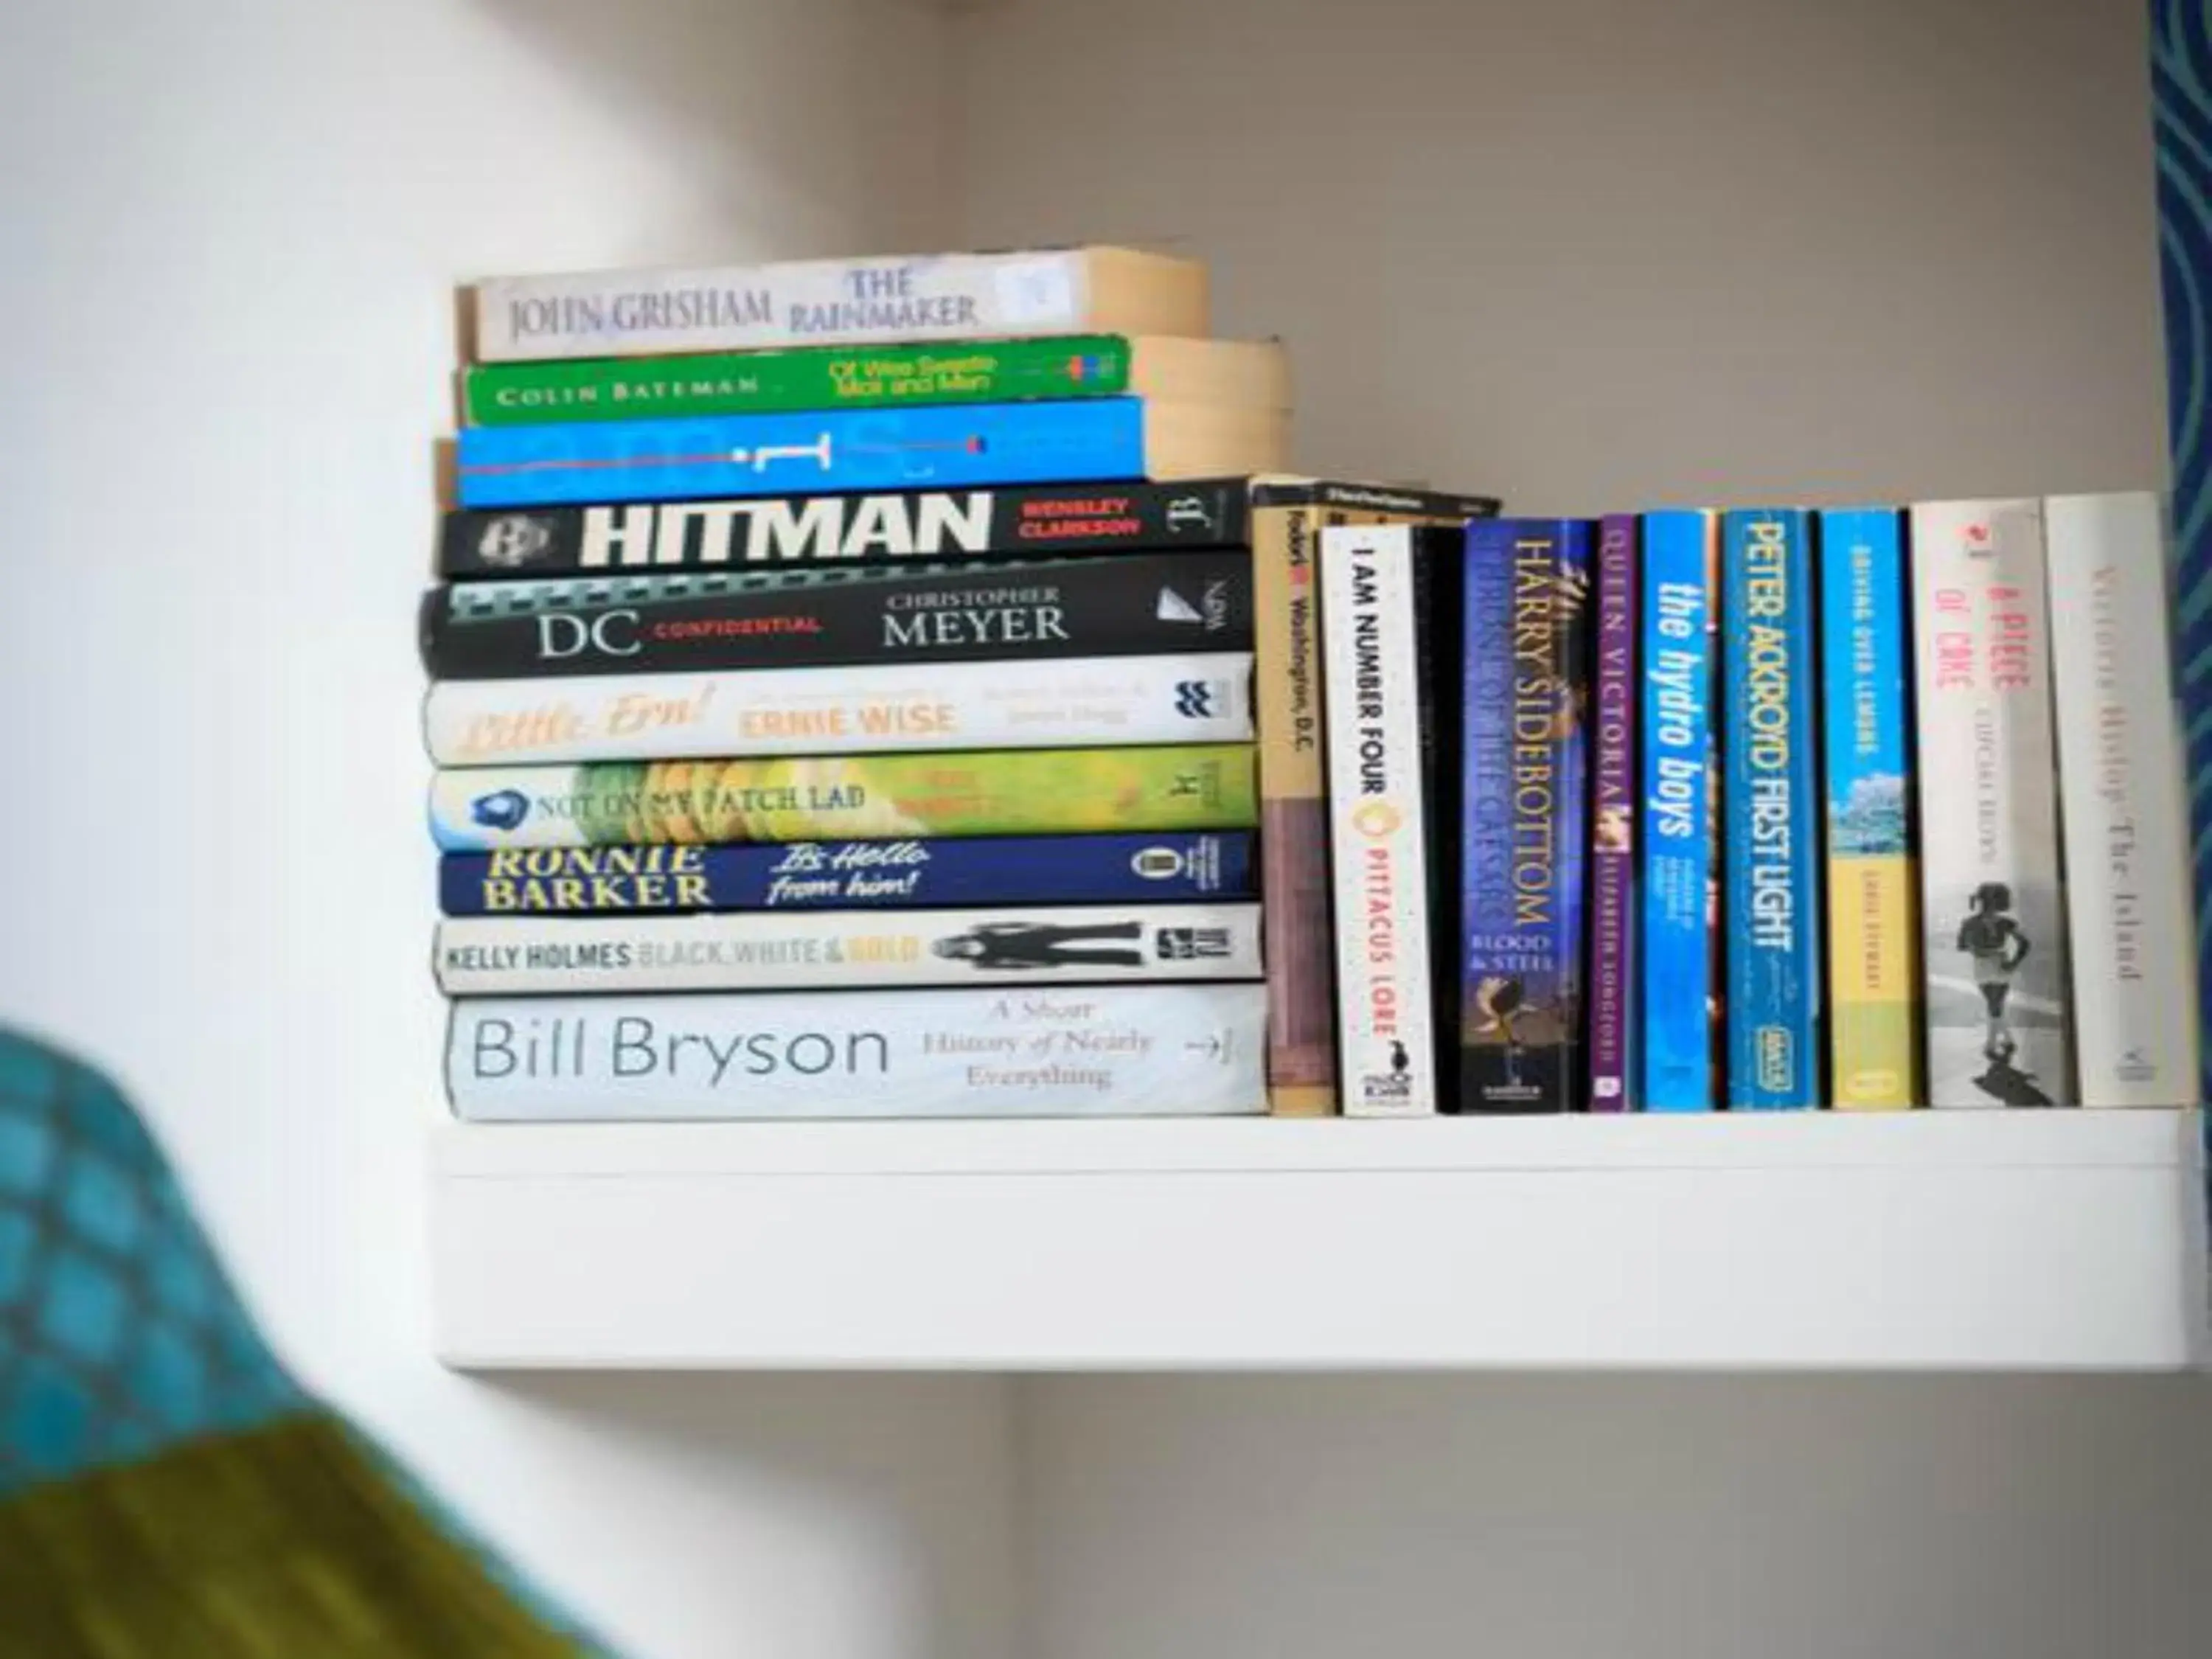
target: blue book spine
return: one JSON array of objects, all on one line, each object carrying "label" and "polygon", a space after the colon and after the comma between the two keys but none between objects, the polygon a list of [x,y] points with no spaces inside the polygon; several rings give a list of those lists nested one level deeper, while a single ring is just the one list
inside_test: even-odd
[{"label": "blue book spine", "polygon": [[1109,398],[1007,404],[912,407],[462,429],[458,439],[459,505],[467,508],[1012,484],[1141,477],[1147,474],[1144,399]]},{"label": "blue book spine", "polygon": [[1654,1112],[1707,1112],[1719,1104],[1714,1037],[1717,1021],[1718,769],[1714,714],[1717,611],[1716,520],[1704,511],[1662,511],[1645,514],[1643,524],[1644,588],[1640,597],[1641,763],[1639,922],[1641,977],[1636,1045],[1643,1109]]},{"label": "blue book spine", "polygon": [[1536,1112],[1574,1109],[1581,1097],[1588,754],[1583,720],[1589,687],[1590,525],[1577,520],[1474,520],[1465,532],[1464,598],[1459,1109],[1464,1112]]},{"label": "blue book spine", "polygon": [[1756,509],[1728,513],[1723,529],[1723,699],[1730,724],[1722,743],[1728,767],[1724,807],[1726,818],[1728,1099],[1732,1110],[1806,1109],[1824,1104],[1820,830],[1823,816],[1819,787],[1811,514],[1796,509]]},{"label": "blue book spine", "polygon": [[683,845],[512,849],[447,855],[440,865],[441,904],[447,915],[715,911],[1153,902],[1257,897],[1255,837],[1243,833],[1160,833],[969,839],[846,842],[707,847]]}]

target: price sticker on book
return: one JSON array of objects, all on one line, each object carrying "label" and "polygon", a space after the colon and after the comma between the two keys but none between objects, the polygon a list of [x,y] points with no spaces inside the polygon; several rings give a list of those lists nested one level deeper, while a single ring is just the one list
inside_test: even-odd
[{"label": "price sticker on book", "polygon": [[1000,265],[993,275],[1000,320],[1008,326],[1059,322],[1073,318],[1078,308],[1069,262],[1056,256],[1036,258],[1011,260]]}]

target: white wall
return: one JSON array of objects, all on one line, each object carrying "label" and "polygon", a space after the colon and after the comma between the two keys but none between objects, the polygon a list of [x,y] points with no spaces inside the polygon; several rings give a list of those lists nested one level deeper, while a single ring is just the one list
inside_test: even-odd
[{"label": "white wall", "polygon": [[2144,6],[2116,0],[989,0],[959,21],[958,161],[968,239],[989,245],[1137,238],[1180,245],[1213,260],[1224,326],[1288,338],[1299,381],[1298,459],[1308,468],[1497,490],[1526,510],[1587,513],[1658,501],[1887,497],[2145,486],[2164,477]]},{"label": "white wall", "polygon": [[422,1239],[422,1127],[439,1109],[440,1012],[427,967],[434,866],[423,829],[412,617],[434,525],[426,440],[446,420],[451,279],[459,273],[670,258],[857,252],[934,240],[940,20],[894,0],[10,0],[0,13],[0,1018],[43,1028],[113,1066],[142,1096],[283,1350],[640,1659],[996,1659],[1004,1652],[1006,1462],[1002,1386],[975,1380],[696,1379],[490,1385],[445,1375],[427,1357]]},{"label": "white wall", "polygon": [[2212,1579],[2202,1568],[2212,1509],[2212,1401],[2200,1379],[1656,1377],[1101,1379],[1039,1384],[1023,1401],[1026,1534],[1033,1542],[1030,1653],[1042,1659],[1437,1659],[1480,1653],[1531,1659],[2197,1659],[2212,1646]]}]

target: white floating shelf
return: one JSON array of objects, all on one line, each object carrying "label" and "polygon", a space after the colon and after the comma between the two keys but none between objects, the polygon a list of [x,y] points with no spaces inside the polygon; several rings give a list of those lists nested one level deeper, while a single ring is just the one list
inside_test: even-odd
[{"label": "white floating shelf", "polygon": [[1988,1112],[1862,1116],[1455,1120],[1418,1123],[1212,1121],[441,1127],[434,1146],[434,1261],[438,1352],[458,1367],[1105,1370],[1448,1368],[2179,1369],[2203,1356],[2203,1189],[2195,1113]]}]

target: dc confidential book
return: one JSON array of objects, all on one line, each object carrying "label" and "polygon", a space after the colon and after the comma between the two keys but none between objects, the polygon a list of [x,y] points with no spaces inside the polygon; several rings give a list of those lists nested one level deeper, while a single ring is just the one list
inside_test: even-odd
[{"label": "dc confidential book", "polygon": [[1257,985],[1178,985],[1040,990],[1018,989],[463,1000],[454,1004],[447,1056],[450,1099],[459,1117],[489,1121],[1010,1117],[1258,1115],[1264,1112],[1264,990]]},{"label": "dc confidential book", "polygon": [[2071,976],[2061,866],[2044,517],[2038,500],[1917,503],[1911,510],[1923,898],[1924,1012],[1929,1103],[1940,1107],[2071,1105],[2076,1099],[2069,1027]]},{"label": "dc confidential book", "polygon": [[1574,1110],[1582,1100],[1582,994],[1585,909],[1588,658],[1591,526],[1583,520],[1502,519],[1470,522],[1464,533],[1463,757],[1461,827],[1462,918],[1459,969],[1459,1109],[1468,1113]]},{"label": "dc confidential book", "polygon": [[1643,969],[1638,1015],[1640,1083],[1645,1110],[1701,1113],[1718,1107],[1721,1072],[1715,1041],[1720,1026],[1719,775],[1715,698],[1717,685],[1718,527],[1716,514],[1696,509],[1646,514],[1643,520],[1641,817],[1638,904]]},{"label": "dc confidential book", "polygon": [[1729,512],[1724,520],[1723,682],[1729,726],[1723,744],[1728,768],[1723,842],[1729,927],[1727,943],[1728,1100],[1731,1110],[1808,1109],[1824,1104],[1818,767],[1811,514],[1801,509],[1756,509]]},{"label": "dc confidential book", "polygon": [[1904,1110],[1920,1101],[1918,934],[1911,815],[1909,598],[1902,516],[1893,507],[1827,510],[1820,514],[1822,665],[1826,716],[1825,726],[1831,1104],[1841,1110]]}]

